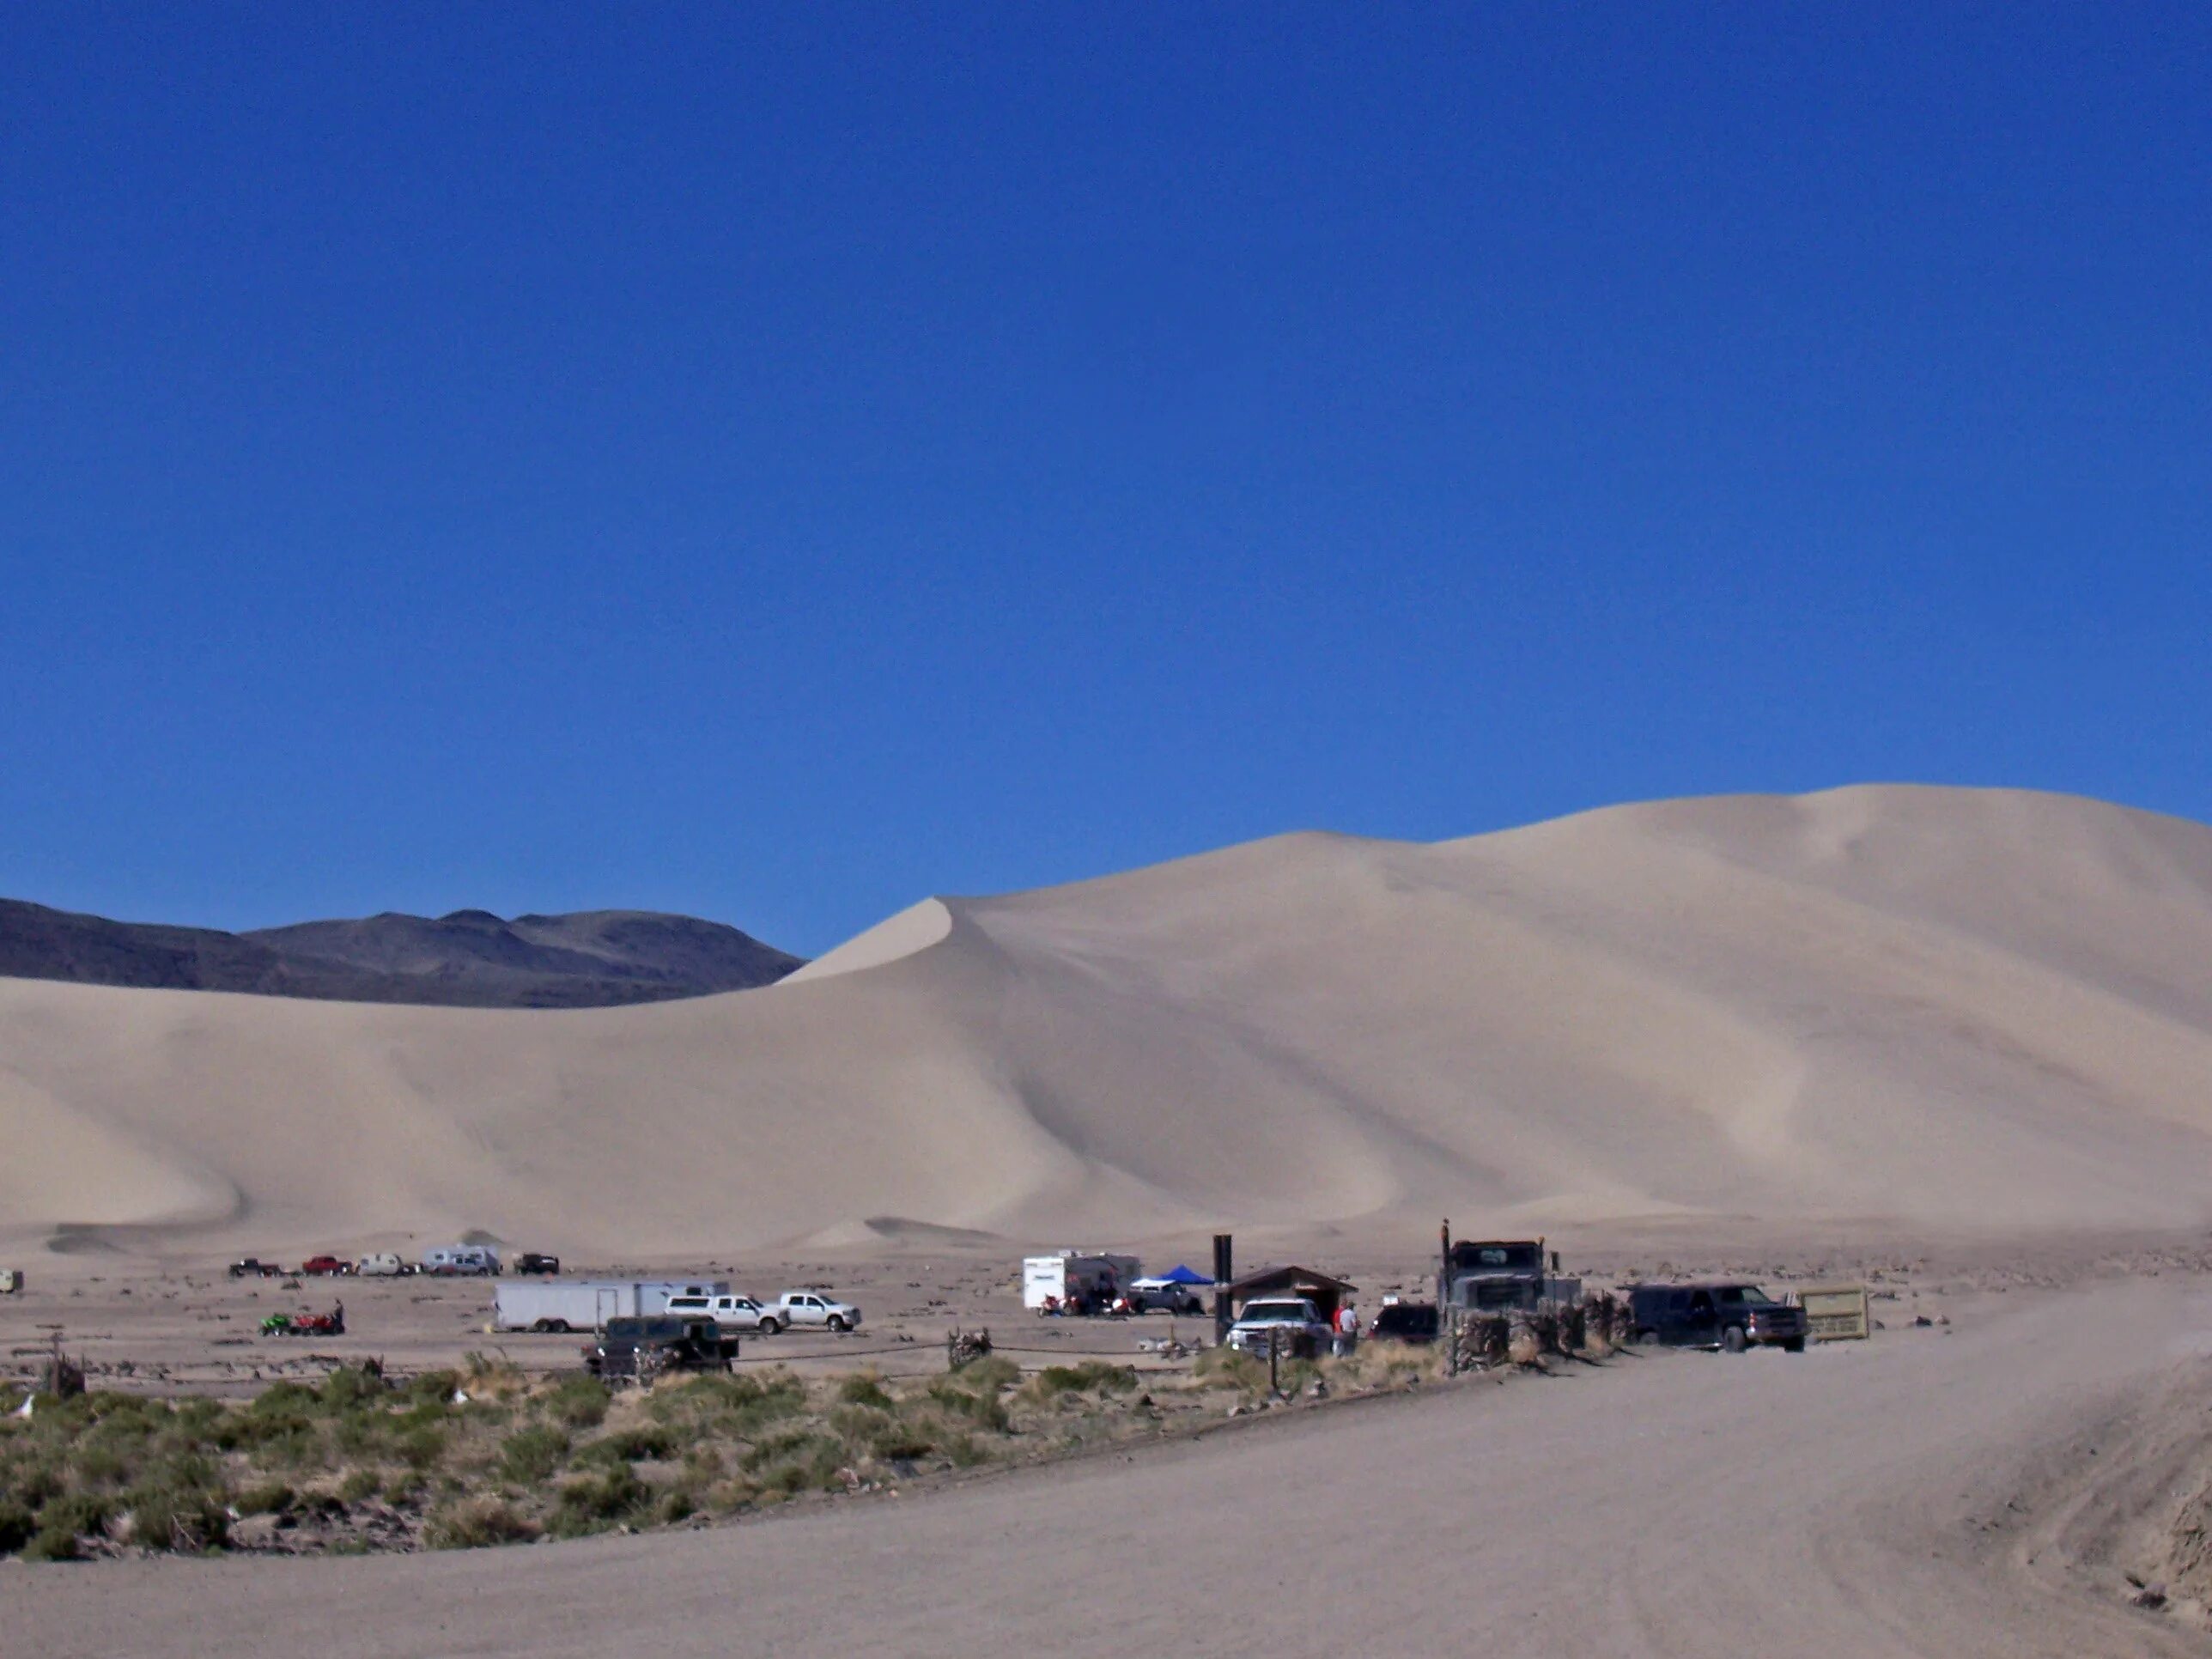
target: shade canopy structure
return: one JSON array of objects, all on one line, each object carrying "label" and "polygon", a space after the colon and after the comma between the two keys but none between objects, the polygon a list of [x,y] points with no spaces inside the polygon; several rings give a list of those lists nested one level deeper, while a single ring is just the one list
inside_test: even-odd
[{"label": "shade canopy structure", "polygon": [[1158,1278],[1157,1283],[1183,1285],[1206,1285],[1212,1284],[1213,1280],[1182,1264],[1179,1264]]}]

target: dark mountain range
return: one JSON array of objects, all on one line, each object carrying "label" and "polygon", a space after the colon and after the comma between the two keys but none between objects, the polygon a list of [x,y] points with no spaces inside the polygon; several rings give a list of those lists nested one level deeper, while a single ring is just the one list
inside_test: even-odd
[{"label": "dark mountain range", "polygon": [[727,926],[684,916],[645,912],[605,911],[504,920],[483,911],[465,910],[434,919],[388,913],[360,920],[311,922],[240,933],[152,924],[125,923],[0,899],[0,975],[120,986],[226,991],[329,1000],[488,1007],[586,1007],[666,1000],[757,987],[784,977],[802,962]]}]

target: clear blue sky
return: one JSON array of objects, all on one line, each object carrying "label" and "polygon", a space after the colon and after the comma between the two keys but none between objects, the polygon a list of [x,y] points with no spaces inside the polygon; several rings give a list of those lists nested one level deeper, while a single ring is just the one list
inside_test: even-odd
[{"label": "clear blue sky", "polygon": [[811,953],[930,891],[985,892],[1077,878],[1295,827],[1436,839],[1633,798],[1899,779],[2048,787],[2211,818],[2212,11],[2198,5],[1439,8],[187,7],[0,9],[0,893],[130,917],[236,927],[387,908],[656,907],[711,915]]}]

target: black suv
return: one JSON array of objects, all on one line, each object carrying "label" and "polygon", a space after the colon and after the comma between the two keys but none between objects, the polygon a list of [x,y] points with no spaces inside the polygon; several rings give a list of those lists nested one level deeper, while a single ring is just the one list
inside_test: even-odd
[{"label": "black suv", "polygon": [[1759,1285],[1743,1281],[1717,1280],[1680,1285],[1636,1285],[1627,1287],[1637,1342],[1711,1348],[1738,1353],[1753,1346],[1778,1346],[1790,1352],[1802,1352],[1808,1326],[1803,1309],[1773,1301]]},{"label": "black suv", "polygon": [[723,1335],[716,1322],[708,1317],[664,1316],[610,1318],[598,1340],[582,1351],[586,1370],[604,1380],[648,1376],[667,1370],[729,1371],[739,1349],[737,1337]]},{"label": "black suv", "polygon": [[512,1271],[517,1275],[534,1275],[559,1276],[562,1263],[557,1256],[536,1253],[526,1252],[518,1256]]},{"label": "black suv", "polygon": [[1370,1324],[1365,1335],[1370,1340],[1395,1340],[1413,1345],[1433,1344],[1439,1334],[1439,1312],[1434,1303],[1402,1302],[1383,1305]]}]

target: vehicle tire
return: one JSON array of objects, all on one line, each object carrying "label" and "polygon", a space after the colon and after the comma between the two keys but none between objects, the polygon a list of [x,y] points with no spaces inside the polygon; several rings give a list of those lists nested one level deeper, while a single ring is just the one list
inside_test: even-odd
[{"label": "vehicle tire", "polygon": [[1655,1347],[1660,1345],[1660,1333],[1655,1328],[1645,1328],[1636,1333],[1633,1340],[1638,1346]]},{"label": "vehicle tire", "polygon": [[841,1316],[831,1315],[826,1322],[827,1328],[830,1332],[843,1334],[849,1328],[847,1321]]},{"label": "vehicle tire", "polygon": [[1786,1340],[1782,1345],[1785,1352],[1802,1353],[1805,1351],[1805,1339],[1801,1337]]},{"label": "vehicle tire", "polygon": [[535,1321],[531,1328],[533,1334],[551,1334],[555,1327],[552,1321],[542,1318]]},{"label": "vehicle tire", "polygon": [[765,1336],[773,1336],[778,1334],[782,1328],[779,1322],[772,1316],[763,1316],[759,1322],[757,1328],[760,1334]]},{"label": "vehicle tire", "polygon": [[1730,1326],[1724,1330],[1722,1340],[1722,1346],[1728,1353],[1737,1354],[1744,1352],[1747,1347],[1747,1338],[1742,1327]]}]

